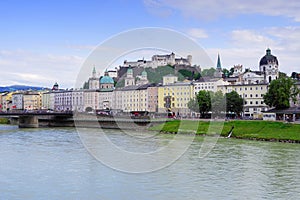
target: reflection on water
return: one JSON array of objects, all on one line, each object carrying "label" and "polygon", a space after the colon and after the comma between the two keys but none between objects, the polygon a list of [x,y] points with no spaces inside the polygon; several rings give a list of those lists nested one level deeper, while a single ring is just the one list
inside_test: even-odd
[{"label": "reflection on water", "polygon": [[[174,164],[161,170],[152,173],[138,174],[123,173],[110,169],[94,159],[84,148],[75,130],[71,128],[39,129],[19,129],[14,126],[0,125],[0,189],[1,199],[164,199],[293,199],[298,199],[300,191],[300,145],[280,143],[250,141],[230,139],[219,139],[214,149],[203,160],[198,157],[203,138],[199,137],[193,143],[185,154]],[[147,140],[139,140],[133,144],[126,141],[126,137],[115,130],[108,130],[107,135],[117,144],[132,151],[135,147],[144,151],[156,149],[166,142],[170,135],[160,135]]]}]

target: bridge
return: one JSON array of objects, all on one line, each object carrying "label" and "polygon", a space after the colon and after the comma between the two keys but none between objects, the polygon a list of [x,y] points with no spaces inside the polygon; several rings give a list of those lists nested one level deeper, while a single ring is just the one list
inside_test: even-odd
[{"label": "bridge", "polygon": [[73,113],[69,112],[38,112],[40,111],[34,112],[27,112],[23,111],[25,112],[0,112],[0,118],[9,118],[10,123],[13,124],[17,125],[21,128],[32,128],[58,126],[74,126],[73,117]]},{"label": "bridge", "polygon": [[169,119],[139,119],[131,119],[130,116],[124,117],[103,117],[93,114],[77,113],[73,114],[72,112],[0,112],[0,118],[9,118],[11,124],[19,125],[19,128],[28,128],[51,127],[75,127],[94,128],[117,129],[130,129],[134,130],[145,129],[150,126],[163,123]]}]

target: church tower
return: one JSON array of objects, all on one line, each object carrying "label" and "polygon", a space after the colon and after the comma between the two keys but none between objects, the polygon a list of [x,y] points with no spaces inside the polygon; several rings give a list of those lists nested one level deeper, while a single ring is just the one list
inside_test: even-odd
[{"label": "church tower", "polygon": [[222,68],[219,54],[218,53],[217,63],[216,70],[214,74],[214,77],[221,78],[222,78]]},{"label": "church tower", "polygon": [[88,81],[89,89],[98,89],[99,87],[99,82],[96,76],[97,76],[95,67],[94,65],[92,73],[92,77],[90,77]]},{"label": "church tower", "polygon": [[268,48],[266,51],[266,55],[262,57],[259,63],[259,69],[262,73],[263,71],[265,81],[266,83],[270,83],[271,81],[276,79],[279,78],[279,72],[278,67],[279,69],[279,64],[276,56],[274,56],[271,54],[271,50]]},{"label": "church tower", "polygon": [[137,85],[144,85],[148,83],[147,74],[146,70],[144,69],[142,73],[141,74],[140,78],[137,82]]},{"label": "church tower", "polygon": [[129,67],[127,71],[127,75],[125,79],[125,87],[128,86],[135,85],[135,78],[133,76],[133,71],[131,67]]}]

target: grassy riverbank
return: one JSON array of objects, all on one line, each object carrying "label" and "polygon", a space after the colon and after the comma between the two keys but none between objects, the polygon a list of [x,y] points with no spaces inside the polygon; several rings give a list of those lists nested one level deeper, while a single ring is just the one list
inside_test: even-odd
[{"label": "grassy riverbank", "polygon": [[6,118],[0,118],[0,124],[9,124],[9,120]]},{"label": "grassy riverbank", "polygon": [[[177,133],[179,128],[181,133],[191,133],[195,131],[197,135],[208,135],[221,134],[221,136],[227,137],[230,130],[234,125],[233,133],[231,137],[244,139],[263,140],[271,141],[294,142],[300,142],[300,124],[295,124],[280,122],[256,121],[233,121],[225,122],[222,130],[222,122],[212,122],[212,123],[205,121],[177,120],[173,120],[157,126],[151,127],[150,130],[154,130],[159,131],[166,133]],[[207,131],[210,126],[210,132]],[[213,128],[214,125],[217,128]]]}]

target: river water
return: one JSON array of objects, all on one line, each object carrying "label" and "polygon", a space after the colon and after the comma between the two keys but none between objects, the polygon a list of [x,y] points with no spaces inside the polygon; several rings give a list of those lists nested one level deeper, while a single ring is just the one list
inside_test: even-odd
[{"label": "river water", "polygon": [[[300,144],[293,144],[252,141],[220,138],[211,152],[204,158],[199,158],[198,153],[204,138],[196,138],[192,144],[181,158],[171,165],[155,172],[136,174],[121,172],[110,168],[95,159],[84,147],[75,128],[18,129],[16,126],[0,125],[0,199],[97,199],[114,200],[123,199],[127,200],[138,199],[160,199],[164,200],[173,199],[285,199],[299,199],[300,193]],[[110,130],[107,134],[113,135],[115,141],[124,139],[122,134],[118,134],[118,130]],[[154,148],[146,142],[140,145],[145,147]],[[165,140],[168,136],[158,136],[157,140]]]}]

